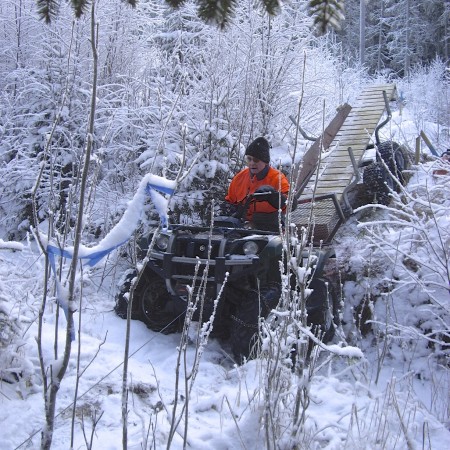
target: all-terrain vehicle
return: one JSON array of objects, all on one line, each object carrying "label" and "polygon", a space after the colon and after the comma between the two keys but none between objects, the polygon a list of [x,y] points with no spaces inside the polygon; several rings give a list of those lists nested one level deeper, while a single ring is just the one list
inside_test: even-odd
[{"label": "all-terrain vehicle", "polygon": [[[280,262],[282,258],[283,246],[281,233],[250,228],[238,218],[221,216],[216,218],[212,227],[185,225],[170,225],[167,229],[159,231],[157,235],[151,234],[143,241],[142,250],[146,251],[150,248],[149,259],[134,291],[131,317],[142,321],[153,331],[168,333],[180,331],[187,310],[196,304],[193,319],[202,323],[208,321],[215,311],[212,323],[212,336],[229,340],[236,360],[240,362],[253,355],[252,350],[258,339],[259,317],[266,317],[278,304],[281,294]],[[319,250],[315,258],[315,268],[309,287],[314,290],[307,300],[308,323],[318,330],[324,341],[329,341],[335,333],[331,315],[336,314],[337,301],[333,291],[322,277],[323,267],[330,254],[330,250]],[[136,271],[129,271],[116,300],[115,312],[125,319],[131,281],[136,275]]]}]

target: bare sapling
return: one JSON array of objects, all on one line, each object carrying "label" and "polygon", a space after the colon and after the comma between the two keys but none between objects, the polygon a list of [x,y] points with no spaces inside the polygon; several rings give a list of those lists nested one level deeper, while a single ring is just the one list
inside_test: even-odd
[{"label": "bare sapling", "polygon": [[[92,2],[91,11],[91,46],[93,54],[93,78],[86,147],[84,154],[84,163],[81,172],[79,187],[78,209],[77,214],[72,258],[68,278],[68,285],[66,289],[61,283],[58,293],[58,301],[66,306],[66,321],[65,344],[62,356],[55,350],[55,360],[47,366],[43,354],[42,341],[43,316],[47,303],[47,295],[49,276],[49,258],[38,228],[37,214],[35,212],[35,234],[40,245],[46,256],[46,270],[44,282],[45,288],[41,308],[39,313],[38,348],[43,384],[46,425],[41,435],[41,449],[49,449],[52,443],[56,408],[57,395],[63,379],[66,373],[70,359],[73,337],[75,332],[74,325],[74,314],[77,309],[76,290],[78,270],[78,256],[83,228],[83,220],[85,204],[85,194],[88,181],[89,165],[92,151],[97,91],[97,33],[95,21],[95,2]],[[41,169],[33,191],[35,201],[43,172]],[[52,236],[52,228],[50,224],[48,237]],[[57,337],[55,332],[55,349],[57,349],[56,341]],[[36,212],[36,205],[34,201],[34,208]],[[51,140],[50,134],[49,145]]]},{"label": "bare sapling", "polygon": [[[188,290],[187,309],[178,348],[178,353],[175,374],[175,381],[174,402],[172,411],[169,435],[166,448],[169,449],[172,445],[174,436],[178,429],[179,425],[184,418],[184,424],[182,436],[183,440],[183,449],[189,445],[188,436],[189,408],[190,397],[199,369],[202,356],[210,334],[213,328],[213,324],[219,302],[221,298],[226,281],[225,279],[220,291],[215,299],[207,299],[207,283],[211,257],[211,251],[212,247],[211,243],[214,219],[214,209],[212,206],[211,211],[211,216],[207,260],[202,270],[200,261],[197,262],[192,283]],[[188,350],[188,345],[191,339],[189,335],[195,312],[198,312],[199,320],[199,325],[197,330],[194,354],[191,362]],[[213,301],[213,309],[210,317],[204,317],[204,307],[206,301]],[[180,388],[182,382],[184,385],[184,393],[183,397],[184,401],[178,414],[178,404],[181,397]]]},{"label": "bare sapling", "polygon": [[[131,280],[130,291],[128,295],[127,312],[126,333],[125,337],[124,356],[122,379],[122,446],[124,450],[128,447],[128,413],[129,409],[128,368],[128,361],[130,357],[130,346],[131,320],[133,308],[133,303],[136,289],[140,282],[145,271],[149,256],[154,246],[156,238],[161,227],[161,223],[153,232],[153,236],[145,257],[141,262],[137,262],[136,257],[136,276]],[[183,145],[183,151],[179,169],[175,181],[177,186],[182,180],[187,175],[193,166],[191,165],[185,173],[184,171],[186,156],[186,152],[185,137],[186,129],[183,125],[182,129]],[[170,197],[167,202],[170,203]]]}]

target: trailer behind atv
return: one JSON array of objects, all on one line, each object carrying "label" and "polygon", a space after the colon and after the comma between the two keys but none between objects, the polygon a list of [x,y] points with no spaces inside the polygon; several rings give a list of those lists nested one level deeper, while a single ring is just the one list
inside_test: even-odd
[{"label": "trailer behind atv", "polygon": [[[295,176],[299,206],[292,214],[291,220],[299,227],[309,228],[315,245],[330,244],[336,232],[344,221],[351,215],[355,206],[360,206],[361,194],[365,194],[365,202],[390,203],[390,189],[399,190],[400,186],[405,183],[405,172],[410,166],[410,160],[407,150],[398,143],[391,141],[381,141],[380,130],[391,120],[391,112],[389,102],[396,99],[396,88],[394,84],[368,86],[357,99],[354,106],[344,105],[320,138],[319,137],[304,156],[302,167]],[[312,207],[314,211],[314,223],[310,221]],[[368,159],[369,150],[374,157]]]}]

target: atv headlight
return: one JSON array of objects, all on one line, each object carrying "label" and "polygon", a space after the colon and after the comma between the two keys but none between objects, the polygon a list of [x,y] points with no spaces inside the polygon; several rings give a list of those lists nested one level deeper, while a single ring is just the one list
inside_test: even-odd
[{"label": "atv headlight", "polygon": [[246,241],[243,245],[243,251],[245,255],[255,255],[258,253],[259,247],[257,243],[249,240],[250,241]]},{"label": "atv headlight", "polygon": [[159,234],[157,238],[156,239],[155,244],[158,248],[158,249],[162,251],[166,251],[168,247],[169,242],[169,238],[167,235],[163,234]]}]

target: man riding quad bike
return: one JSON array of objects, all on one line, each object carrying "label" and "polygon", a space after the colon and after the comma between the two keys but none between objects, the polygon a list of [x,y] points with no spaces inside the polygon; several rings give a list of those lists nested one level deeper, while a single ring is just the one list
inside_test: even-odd
[{"label": "man riding quad bike", "polygon": [[[283,259],[283,233],[252,228],[238,217],[220,217],[216,218],[212,226],[198,226],[175,224],[151,234],[141,241],[141,250],[148,253],[148,261],[134,289],[131,318],[143,321],[151,330],[167,334],[181,331],[184,319],[189,308],[194,308],[192,319],[201,323],[210,322],[212,336],[224,339],[229,339],[234,356],[239,363],[250,357],[255,356],[259,339],[259,319],[266,316],[278,305],[282,292],[280,263]],[[330,284],[322,277],[323,267],[330,254],[329,250],[319,250],[316,255],[316,263],[308,287],[313,290],[306,301],[308,323],[321,331],[323,341],[329,341],[335,332],[332,317],[336,316],[337,300]],[[128,302],[133,279],[137,276],[137,270],[131,270],[126,274],[116,301],[115,311],[121,318],[126,318]],[[271,193],[255,191],[248,202],[261,201]]]}]

